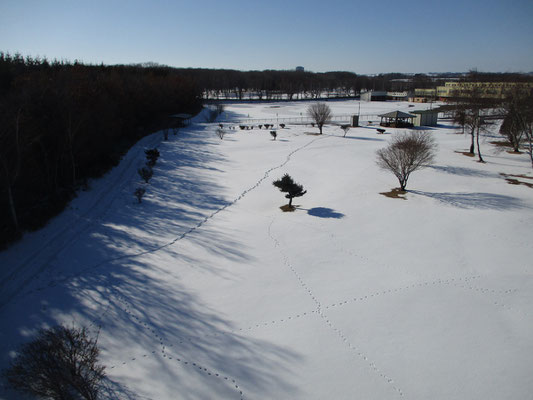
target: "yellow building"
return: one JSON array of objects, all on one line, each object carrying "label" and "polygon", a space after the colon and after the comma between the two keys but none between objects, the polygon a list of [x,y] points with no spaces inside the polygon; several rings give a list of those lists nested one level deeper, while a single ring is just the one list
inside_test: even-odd
[{"label": "yellow building", "polygon": [[513,91],[517,88],[524,91],[533,89],[533,82],[446,82],[444,86],[437,86],[436,89],[415,89],[412,101],[416,98],[419,103],[421,98],[437,98],[441,100],[446,100],[453,97],[459,97],[470,92],[475,89],[479,90],[480,93],[483,98],[487,98],[500,99],[505,97],[507,93]]},{"label": "yellow building", "polygon": [[434,89],[415,89],[414,92],[414,97],[435,97],[436,95],[436,89],[432,88]]},{"label": "yellow building", "polygon": [[533,82],[446,82],[444,86],[438,86],[436,89],[436,97],[444,100],[453,97],[460,97],[464,94],[470,93],[473,90],[479,90],[481,97],[486,98],[500,99],[505,97],[508,93],[517,89],[522,90],[529,90],[533,89]]}]

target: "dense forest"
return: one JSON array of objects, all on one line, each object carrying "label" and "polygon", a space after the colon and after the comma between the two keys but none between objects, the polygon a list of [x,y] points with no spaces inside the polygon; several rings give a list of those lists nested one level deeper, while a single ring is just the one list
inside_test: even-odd
[{"label": "dense forest", "polygon": [[176,123],[168,115],[180,113],[197,113],[204,102],[226,99],[255,100],[292,100],[325,97],[354,97],[364,90],[402,91],[417,88],[431,88],[444,83],[446,79],[481,80],[488,81],[531,80],[531,76],[515,74],[485,74],[472,71],[468,74],[454,73],[435,75],[390,73],[370,76],[346,72],[315,73],[304,71],[243,71],[216,69],[174,68],[153,63],[109,66],[83,64],[0,53],[0,248],[20,236],[22,232],[40,227],[52,216],[60,212],[79,189],[87,185],[87,179],[100,176],[119,162],[122,155],[138,140],[145,135]]},{"label": "dense forest", "polygon": [[201,92],[195,83],[169,69],[116,66],[93,66],[12,56],[0,53],[0,247],[19,236],[24,231],[40,227],[51,217],[62,210],[78,189],[86,185],[88,178],[100,176],[119,162],[122,155],[141,137],[159,128],[166,127],[168,115],[181,112],[196,113],[201,109]]}]

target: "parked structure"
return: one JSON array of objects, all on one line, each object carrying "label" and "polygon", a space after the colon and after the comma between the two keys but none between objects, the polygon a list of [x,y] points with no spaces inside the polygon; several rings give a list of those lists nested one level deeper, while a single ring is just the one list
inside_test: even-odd
[{"label": "parked structure", "polygon": [[363,101],[386,101],[387,99],[387,92],[385,91],[375,91],[371,90],[373,91],[362,92],[360,95],[360,100]]},{"label": "parked structure", "polygon": [[414,126],[413,123],[414,118],[416,118],[416,115],[406,113],[399,111],[395,111],[379,115],[381,119],[380,126],[400,128],[409,128]]},{"label": "parked structure", "polygon": [[407,101],[410,95],[411,94],[407,91],[389,91],[391,92],[387,92],[387,98],[390,100],[403,101]]},{"label": "parked structure", "polygon": [[378,91],[370,90],[372,91],[361,92],[360,97],[361,101],[384,101],[388,100],[403,101],[407,101],[411,95],[411,93],[407,91]]},{"label": "parked structure", "polygon": [[413,120],[414,126],[436,126],[438,119],[438,111],[432,110],[418,110],[410,112],[416,117]]},{"label": "parked structure", "polygon": [[409,97],[408,101],[410,102],[419,103],[425,103],[429,101],[430,100],[426,97],[414,96],[413,97]]},{"label": "parked structure", "polygon": [[423,98],[425,99],[430,98],[435,98],[436,96],[436,89],[434,88],[430,89],[415,89],[414,92],[414,97],[419,98]]}]

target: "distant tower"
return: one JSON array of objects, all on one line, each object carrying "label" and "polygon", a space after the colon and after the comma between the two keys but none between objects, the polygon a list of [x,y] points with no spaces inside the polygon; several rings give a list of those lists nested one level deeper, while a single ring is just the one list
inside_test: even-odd
[{"label": "distant tower", "polygon": [[304,72],[304,67],[302,66],[298,66],[294,69],[298,72]]}]

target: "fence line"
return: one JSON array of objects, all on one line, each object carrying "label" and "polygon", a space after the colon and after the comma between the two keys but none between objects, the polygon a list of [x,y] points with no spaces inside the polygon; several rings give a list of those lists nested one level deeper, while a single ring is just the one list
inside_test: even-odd
[{"label": "fence line", "polygon": [[[223,123],[239,125],[279,124],[291,124],[296,125],[311,124],[316,122],[313,118],[306,116],[302,116],[300,117],[283,117],[261,118],[240,118],[230,119],[223,121],[218,121],[219,123]],[[336,124],[351,123],[351,117],[355,114],[340,114],[332,116],[328,123],[329,124]],[[361,114],[359,117],[359,122],[380,121],[380,116],[377,114]],[[453,115],[448,112],[438,112],[438,119],[442,119],[446,120],[453,119]],[[481,116],[485,119],[499,119],[503,118],[503,115],[492,115],[489,114]]]},{"label": "fence line", "polygon": [[[310,117],[305,117],[283,117],[261,118],[252,118],[230,119],[219,122],[232,123],[242,125],[253,125],[269,123],[276,124],[282,123],[287,124],[310,124],[316,121]],[[351,122],[351,118],[353,114],[341,114],[332,116],[328,123],[346,123]],[[359,116],[359,121],[368,121],[375,120],[380,117],[376,114],[363,114]]]}]

